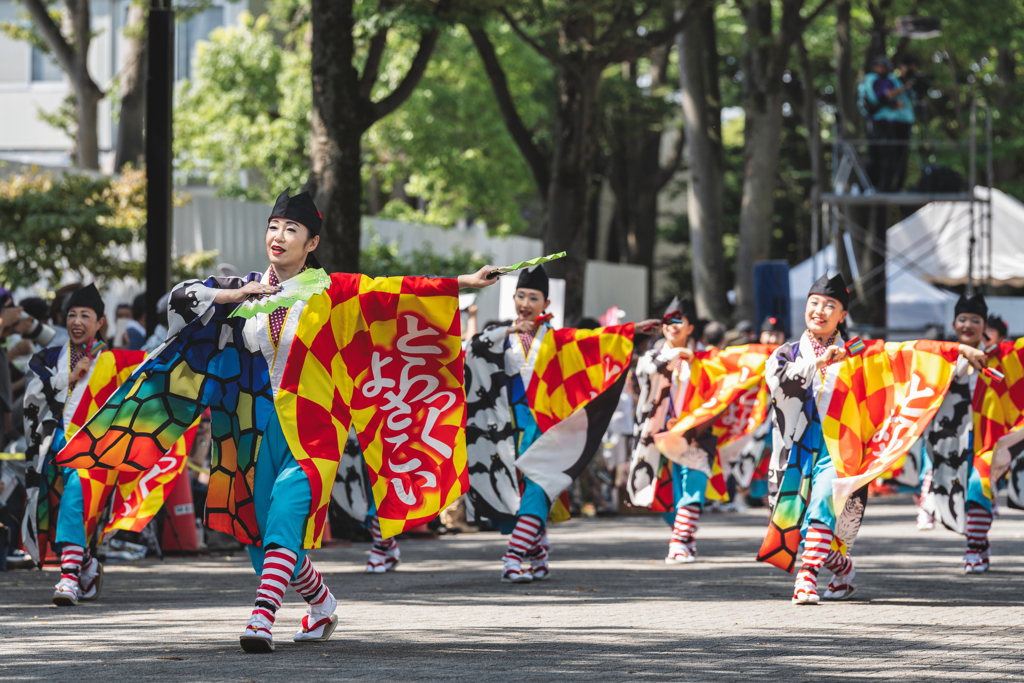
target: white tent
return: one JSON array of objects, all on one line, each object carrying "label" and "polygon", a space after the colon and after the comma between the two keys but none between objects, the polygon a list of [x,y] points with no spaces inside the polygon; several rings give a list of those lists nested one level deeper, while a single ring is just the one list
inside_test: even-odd
[{"label": "white tent", "polygon": [[[946,330],[952,318],[957,295],[934,287],[917,275],[901,266],[896,260],[890,259],[886,266],[887,288],[887,327],[895,329],[923,329],[934,325]],[[789,276],[791,307],[791,331],[794,336],[805,329],[803,314],[808,291],[814,280],[814,267],[811,258],[791,268]],[[830,245],[817,254],[817,275],[821,275],[827,267],[831,275],[836,272],[835,249]]]},{"label": "white tent", "polygon": [[[971,229],[971,205],[963,202],[932,202],[889,229],[887,235],[889,257],[929,282],[948,286],[964,284],[967,280]],[[992,189],[992,220],[991,273],[995,283],[1019,287],[1024,286],[1024,204],[998,190]],[[987,205],[978,203],[974,205],[976,246],[974,257],[974,277],[981,277],[979,263],[988,259],[988,245],[980,243],[980,228]],[[975,196],[981,199],[987,198],[989,189],[978,187]]]}]

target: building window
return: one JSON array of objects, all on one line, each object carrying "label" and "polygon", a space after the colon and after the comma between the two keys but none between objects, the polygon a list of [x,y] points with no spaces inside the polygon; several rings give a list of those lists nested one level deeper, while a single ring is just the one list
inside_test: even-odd
[{"label": "building window", "polygon": [[202,40],[206,40],[213,30],[224,25],[224,6],[212,6],[182,22],[177,24],[176,57],[176,79],[186,79],[191,77],[192,60],[195,54],[196,43]]},{"label": "building window", "polygon": [[34,82],[59,82],[63,80],[63,73],[50,55],[44,53],[37,48],[32,47],[31,80]]}]

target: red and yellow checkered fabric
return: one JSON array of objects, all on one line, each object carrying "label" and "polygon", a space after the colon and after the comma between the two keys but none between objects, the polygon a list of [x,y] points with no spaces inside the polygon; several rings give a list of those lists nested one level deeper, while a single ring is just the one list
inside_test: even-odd
[{"label": "red and yellow checkered fabric", "polygon": [[329,289],[306,302],[275,402],[281,426],[293,454],[309,478],[312,490],[311,523],[307,525],[304,547],[319,547],[338,464],[350,427],[355,426],[366,461],[383,536],[387,538],[428,521],[468,490],[465,432],[466,414],[457,280],[416,277],[372,278],[335,272]]},{"label": "red and yellow checkered fabric", "polygon": [[[987,366],[1004,374],[1003,381],[997,381],[983,374],[979,376],[972,403],[974,425],[975,465],[979,470],[985,495],[992,499],[990,478],[993,461],[993,453],[1000,439],[1024,427],[1024,338],[1015,341],[1004,341],[990,353]],[[1004,471],[1009,462],[1005,462],[1000,469]]]},{"label": "red and yellow checkered fabric", "polygon": [[767,386],[764,382],[765,362],[777,346],[753,344],[696,352],[691,363],[690,381],[684,396],[680,418],[672,428],[654,437],[659,450],[669,456],[681,454],[690,447],[683,434],[716,418],[712,428],[718,439],[717,447],[721,449],[752,431],[766,418],[769,401]]},{"label": "red and yellow checkered fabric", "polygon": [[543,338],[526,394],[538,427],[542,434],[610,387],[629,366],[632,354],[634,325],[630,324],[593,329],[565,329],[549,331]]},{"label": "red and yellow checkered fabric", "polygon": [[958,355],[957,343],[927,341],[891,343],[874,340],[866,342],[864,353],[847,358],[840,366],[833,386],[827,384],[818,401],[824,439],[840,479],[835,486],[837,510],[854,490],[889,470],[906,452],[927,426],[938,409],[951,383]]}]

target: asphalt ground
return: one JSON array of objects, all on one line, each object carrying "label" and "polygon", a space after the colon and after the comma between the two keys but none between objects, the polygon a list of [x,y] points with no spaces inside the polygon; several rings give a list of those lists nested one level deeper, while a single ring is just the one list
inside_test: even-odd
[{"label": "asphalt ground", "polygon": [[12,571],[0,575],[0,681],[241,681],[621,681],[1024,680],[1024,513],[1005,509],[992,528],[993,562],[989,574],[965,576],[962,571],[963,538],[943,529],[918,533],[910,499],[872,500],[854,550],[858,592],[850,602],[792,606],[792,576],[753,560],[766,526],[764,510],[703,516],[698,537],[699,562],[685,566],[664,565],[669,528],[655,516],[574,520],[551,528],[552,578],[546,582],[519,586],[498,582],[505,540],[496,533],[462,534],[439,539],[402,541],[402,566],[387,575],[363,574],[369,543],[313,550],[312,557],[339,601],[340,624],[330,642],[299,645],[290,640],[306,609],[300,597],[289,590],[275,626],[277,652],[263,656],[242,653],[237,640],[248,618],[258,582],[244,553],[108,564],[102,598],[70,609],[49,604],[58,571]]}]

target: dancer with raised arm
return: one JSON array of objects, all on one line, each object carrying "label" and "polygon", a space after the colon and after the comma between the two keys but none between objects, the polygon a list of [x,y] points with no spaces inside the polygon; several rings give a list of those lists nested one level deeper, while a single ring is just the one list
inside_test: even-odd
[{"label": "dancer with raised arm", "polygon": [[[467,437],[471,489],[467,498],[467,519],[488,520],[511,537],[503,559],[502,582],[520,583],[549,578],[547,523],[559,498],[591,460],[612,417],[622,389],[633,346],[634,324],[620,325],[596,329],[553,329],[547,321],[549,279],[541,264],[521,272],[514,295],[517,319],[512,325],[492,325],[469,341],[466,352]],[[642,324],[655,327],[659,321],[648,321]]]},{"label": "dancer with raised arm", "polygon": [[309,605],[294,641],[326,641],[337,625],[336,600],[305,553],[320,546],[337,468],[351,425],[355,427],[367,463],[383,539],[431,519],[465,491],[464,402],[458,304],[459,288],[490,286],[492,266],[458,278],[395,277],[374,279],[356,274],[325,274],[311,255],[318,245],[322,219],[308,192],[289,197],[287,190],[278,197],[263,234],[270,266],[262,274],[184,282],[172,290],[168,339],[67,447],[61,456],[68,466],[137,467],[207,407],[211,410],[215,453],[206,508],[206,525],[231,534],[246,545],[260,582],[253,611],[239,639],[247,652],[273,652],[272,626],[289,582]]}]

